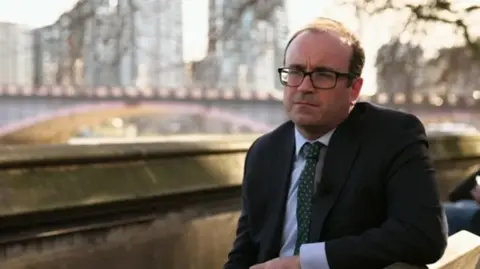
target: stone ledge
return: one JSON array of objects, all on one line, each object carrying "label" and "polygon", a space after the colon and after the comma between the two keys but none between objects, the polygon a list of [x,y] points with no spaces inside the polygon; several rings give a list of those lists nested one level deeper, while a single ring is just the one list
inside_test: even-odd
[{"label": "stone ledge", "polygon": [[479,267],[480,249],[480,237],[476,235],[466,231],[461,231],[449,237],[448,241],[448,245],[444,255],[440,260],[435,263],[428,266],[429,269],[474,269]]}]

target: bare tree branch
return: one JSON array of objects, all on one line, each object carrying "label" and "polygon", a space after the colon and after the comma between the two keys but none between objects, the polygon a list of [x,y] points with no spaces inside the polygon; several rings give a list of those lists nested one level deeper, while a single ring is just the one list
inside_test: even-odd
[{"label": "bare tree branch", "polygon": [[389,43],[384,45],[378,50],[376,62],[377,74],[377,82],[378,88],[382,91],[402,92],[410,95],[417,91],[445,93],[472,92],[477,90],[480,85],[478,78],[480,75],[480,61],[476,61],[473,57],[473,51],[466,50],[465,46],[460,46],[449,48],[440,49],[438,56],[428,60],[424,59],[422,49],[418,46],[414,46],[410,43],[402,43],[398,39],[394,39]]},{"label": "bare tree branch", "polygon": [[[357,15],[363,13],[371,16],[387,14],[398,14],[403,21],[399,22],[400,32],[392,34],[393,39],[378,50],[376,62],[377,74],[377,82],[379,90],[404,92],[409,95],[416,91],[435,91],[444,93],[461,91],[466,92],[472,91],[480,86],[478,82],[478,76],[480,76],[480,38],[473,35],[473,25],[469,23],[469,19],[480,15],[480,3],[473,1],[460,5],[451,0],[425,0],[413,5],[411,1],[381,0],[339,0],[341,4],[351,6],[357,11]],[[451,48],[440,49],[437,56],[427,61],[424,57],[423,52],[419,46],[413,44],[421,44],[423,38],[427,37],[430,30],[437,25],[443,25],[450,26],[463,40],[464,45]],[[402,43],[400,39],[402,33],[408,33],[417,40],[409,39]]]},{"label": "bare tree branch", "polygon": [[387,11],[408,11],[410,14],[411,27],[423,22],[430,23],[440,23],[452,26],[458,30],[467,45],[467,48],[473,51],[475,56],[480,58],[480,44],[472,34],[472,26],[467,24],[467,16],[480,16],[480,4],[475,1],[471,1],[467,6],[462,8],[456,7],[451,0],[426,0],[418,4],[410,4],[406,1],[382,0],[338,0],[341,5],[350,5],[370,15],[375,15],[383,13]]},{"label": "bare tree branch", "polygon": [[[445,0],[435,0],[431,6],[425,5],[406,5],[411,11],[413,16],[419,21],[436,22],[440,22],[446,24],[451,25],[457,28],[461,33],[468,48],[474,52],[474,56],[480,56],[480,43],[476,42],[475,38],[473,38],[470,32],[471,30],[465,21],[463,14],[457,15],[453,9],[451,3]],[[480,5],[473,5],[472,5],[463,10],[468,13],[473,12],[480,9]],[[452,20],[450,17],[458,17]]]},{"label": "bare tree branch", "polygon": [[438,56],[428,61],[426,65],[426,69],[431,70],[436,76],[432,78],[431,82],[433,86],[442,89],[446,92],[472,92],[478,90],[480,83],[477,78],[480,76],[480,61],[475,60],[472,55],[472,51],[465,50],[465,47],[459,47],[445,48],[440,50]]},{"label": "bare tree branch", "polygon": [[423,54],[423,50],[418,46],[414,46],[408,43],[403,43],[398,39],[394,39],[389,43],[382,46],[377,53],[376,65],[377,71],[377,84],[380,91],[397,92],[402,92],[411,95],[415,89],[421,85],[424,79],[424,77],[419,76],[418,70],[424,65]]}]

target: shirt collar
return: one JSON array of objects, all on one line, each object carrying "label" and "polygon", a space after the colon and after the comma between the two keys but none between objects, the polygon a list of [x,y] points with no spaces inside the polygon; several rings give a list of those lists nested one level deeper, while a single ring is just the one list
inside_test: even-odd
[{"label": "shirt collar", "polygon": [[298,131],[297,127],[294,128],[295,136],[295,155],[297,158],[299,154],[302,147],[306,142],[311,142],[309,143],[316,142],[316,141],[320,142],[326,146],[328,146],[330,140],[332,135],[335,130],[335,129],[332,130],[327,133],[319,138],[313,141],[307,139]]}]

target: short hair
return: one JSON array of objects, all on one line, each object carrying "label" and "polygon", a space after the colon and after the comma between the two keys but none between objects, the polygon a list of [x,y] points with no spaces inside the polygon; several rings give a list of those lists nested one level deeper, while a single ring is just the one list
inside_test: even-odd
[{"label": "short hair", "polygon": [[341,38],[345,40],[352,49],[352,53],[351,58],[349,64],[349,68],[348,72],[356,77],[361,76],[365,62],[365,54],[364,49],[355,33],[348,28],[340,22],[335,20],[323,17],[318,17],[312,22],[303,27],[296,31],[287,43],[284,53],[284,63],[286,59],[286,54],[288,49],[290,45],[296,37],[298,37],[301,33],[309,31],[318,32],[330,31],[338,34]]}]

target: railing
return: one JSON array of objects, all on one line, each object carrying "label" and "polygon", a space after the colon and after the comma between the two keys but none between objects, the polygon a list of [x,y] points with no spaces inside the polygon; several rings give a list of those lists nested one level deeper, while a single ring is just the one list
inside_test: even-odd
[{"label": "railing", "polygon": [[[150,87],[111,87],[107,86],[91,87],[78,87],[58,85],[46,85],[39,87],[25,87],[14,85],[0,85],[0,95],[3,99],[11,97],[16,98],[20,97],[35,98],[48,98],[104,100],[164,100],[233,101],[237,102],[248,101],[254,101],[258,103],[265,102],[273,102],[280,103],[282,100],[282,91],[278,89],[246,90],[236,88],[224,89],[192,87],[188,88],[183,87],[173,88],[158,87],[154,88]],[[393,106],[419,106],[436,107],[459,108],[478,109],[480,106],[480,91],[476,91],[472,93],[452,93],[444,94],[416,92],[411,95],[401,92],[380,92],[370,96],[362,96],[361,99],[368,100],[376,103]]]},{"label": "railing", "polygon": [[[243,137],[229,136],[214,139],[198,137],[198,141],[170,141],[154,143],[76,146],[58,145],[3,147],[0,151],[0,249],[4,256],[0,268],[21,268],[51,269],[60,268],[80,269],[87,268],[164,268],[177,269],[190,268],[194,263],[196,268],[221,268],[231,244],[240,208],[240,191],[245,153],[257,135]],[[439,175],[440,186],[444,197],[447,192],[472,169],[480,164],[480,137],[431,137],[431,149]],[[467,241],[472,242],[466,250],[455,248],[452,242],[445,257],[431,268],[444,268],[452,262],[465,261],[468,255],[478,258],[478,238],[468,235]]]}]

